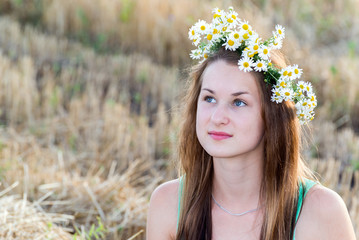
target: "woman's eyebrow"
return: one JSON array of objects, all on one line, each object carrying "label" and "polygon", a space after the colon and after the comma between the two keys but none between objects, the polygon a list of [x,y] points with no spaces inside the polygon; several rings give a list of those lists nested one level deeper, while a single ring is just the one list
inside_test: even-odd
[{"label": "woman's eyebrow", "polygon": [[216,93],[212,90],[207,88],[202,88],[202,90],[205,90],[213,94]]},{"label": "woman's eyebrow", "polygon": [[[237,96],[245,94],[249,94],[249,92],[245,91],[238,91],[240,92],[236,92],[230,95],[234,96]],[[216,93],[212,90],[207,88],[203,88],[202,90],[205,90],[213,94],[214,94]]]},{"label": "woman's eyebrow", "polygon": [[245,91],[238,91],[240,92],[236,92],[231,95],[233,96],[237,96],[245,94],[249,94],[249,92]]}]

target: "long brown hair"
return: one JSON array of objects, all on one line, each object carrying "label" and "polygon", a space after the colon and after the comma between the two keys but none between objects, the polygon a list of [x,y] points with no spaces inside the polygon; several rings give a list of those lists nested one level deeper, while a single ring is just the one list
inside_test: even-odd
[{"label": "long brown hair", "polygon": [[[307,171],[300,158],[300,128],[293,104],[289,102],[278,104],[271,102],[271,85],[265,83],[263,73],[254,72],[260,91],[262,106],[262,115],[264,122],[264,156],[263,179],[261,185],[260,200],[265,206],[263,223],[260,236],[260,240],[283,240],[292,238],[298,197],[298,186],[300,179]],[[189,83],[184,108],[182,125],[179,138],[179,153],[181,173],[185,175],[185,179],[181,201],[181,208],[176,239],[197,240],[201,239],[208,240],[212,239],[211,198],[213,171],[213,159],[203,148],[198,141],[196,133],[196,124],[197,102],[202,82],[202,74],[208,65],[218,60],[223,60],[230,64],[236,65],[240,57],[238,53],[221,49],[218,53],[193,68],[189,78]],[[272,63],[280,67],[285,67],[285,62],[283,58],[278,54],[272,56]]]}]

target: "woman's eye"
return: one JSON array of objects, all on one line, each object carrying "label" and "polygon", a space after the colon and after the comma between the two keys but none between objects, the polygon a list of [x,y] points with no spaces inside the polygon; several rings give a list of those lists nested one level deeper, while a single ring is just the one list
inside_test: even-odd
[{"label": "woman's eye", "polygon": [[238,107],[240,107],[246,105],[246,103],[241,100],[237,99],[233,101],[235,102],[233,104]]},{"label": "woman's eye", "polygon": [[210,96],[206,96],[204,99],[205,101],[211,103],[215,103],[216,102],[214,98]]}]

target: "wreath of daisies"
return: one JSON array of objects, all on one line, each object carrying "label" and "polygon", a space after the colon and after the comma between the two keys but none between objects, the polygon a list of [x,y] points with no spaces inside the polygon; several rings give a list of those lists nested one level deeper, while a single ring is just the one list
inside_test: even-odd
[{"label": "wreath of daisies", "polygon": [[226,50],[237,51],[241,57],[238,63],[239,69],[245,72],[255,71],[264,73],[265,81],[272,85],[272,92],[271,101],[278,103],[285,101],[292,101],[295,105],[297,115],[301,124],[309,123],[314,117],[314,109],[317,105],[317,101],[311,84],[303,81],[294,81],[302,76],[302,70],[296,65],[292,65],[282,69],[279,69],[270,62],[270,51],[273,49],[280,49],[282,46],[282,42],[285,36],[285,28],[277,24],[270,39],[263,41],[259,36],[252,28],[247,21],[238,18],[238,13],[234,11],[233,7],[230,7],[227,12],[217,8],[213,9],[213,18],[210,24],[202,20],[200,20],[190,28],[188,34],[190,39],[197,48],[191,51],[190,56],[193,59],[198,59],[202,62],[212,54],[216,53],[220,48],[225,47]]}]

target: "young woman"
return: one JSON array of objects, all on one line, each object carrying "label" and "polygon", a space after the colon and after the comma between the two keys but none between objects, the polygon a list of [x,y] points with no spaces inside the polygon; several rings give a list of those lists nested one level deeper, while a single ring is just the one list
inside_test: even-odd
[{"label": "young woman", "polygon": [[[227,27],[221,36],[198,49],[205,58],[192,72],[187,96],[185,100],[184,117],[179,139],[179,156],[183,173],[181,178],[163,184],[156,189],[152,195],[148,215],[147,240],[176,239],[197,240],[201,239],[226,240],[236,239],[274,240],[291,239],[302,240],[315,239],[336,240],[340,239],[355,240],[355,234],[345,204],[337,194],[314,181],[310,172],[304,165],[300,157],[300,123],[310,120],[313,116],[313,109],[316,104],[315,96],[311,91],[311,86],[302,82],[294,84],[292,74],[298,74],[297,66],[288,68],[283,65],[283,59],[271,53],[271,57],[266,58],[255,51],[267,48],[273,49],[279,35],[275,34],[272,40],[265,42],[256,49],[251,45],[261,42],[247,22],[238,20],[239,30],[232,26],[228,19],[236,21],[236,14],[231,8],[229,13],[215,9],[214,23],[204,26],[209,29],[203,34],[214,33],[213,29]],[[232,37],[234,31],[243,37],[232,44],[237,39]],[[195,28],[200,31],[204,23],[200,21]],[[253,36],[250,41],[242,36],[246,33]],[[228,47],[238,44],[234,50]],[[310,109],[301,107],[311,105]],[[292,94],[293,98],[287,95]]]}]

